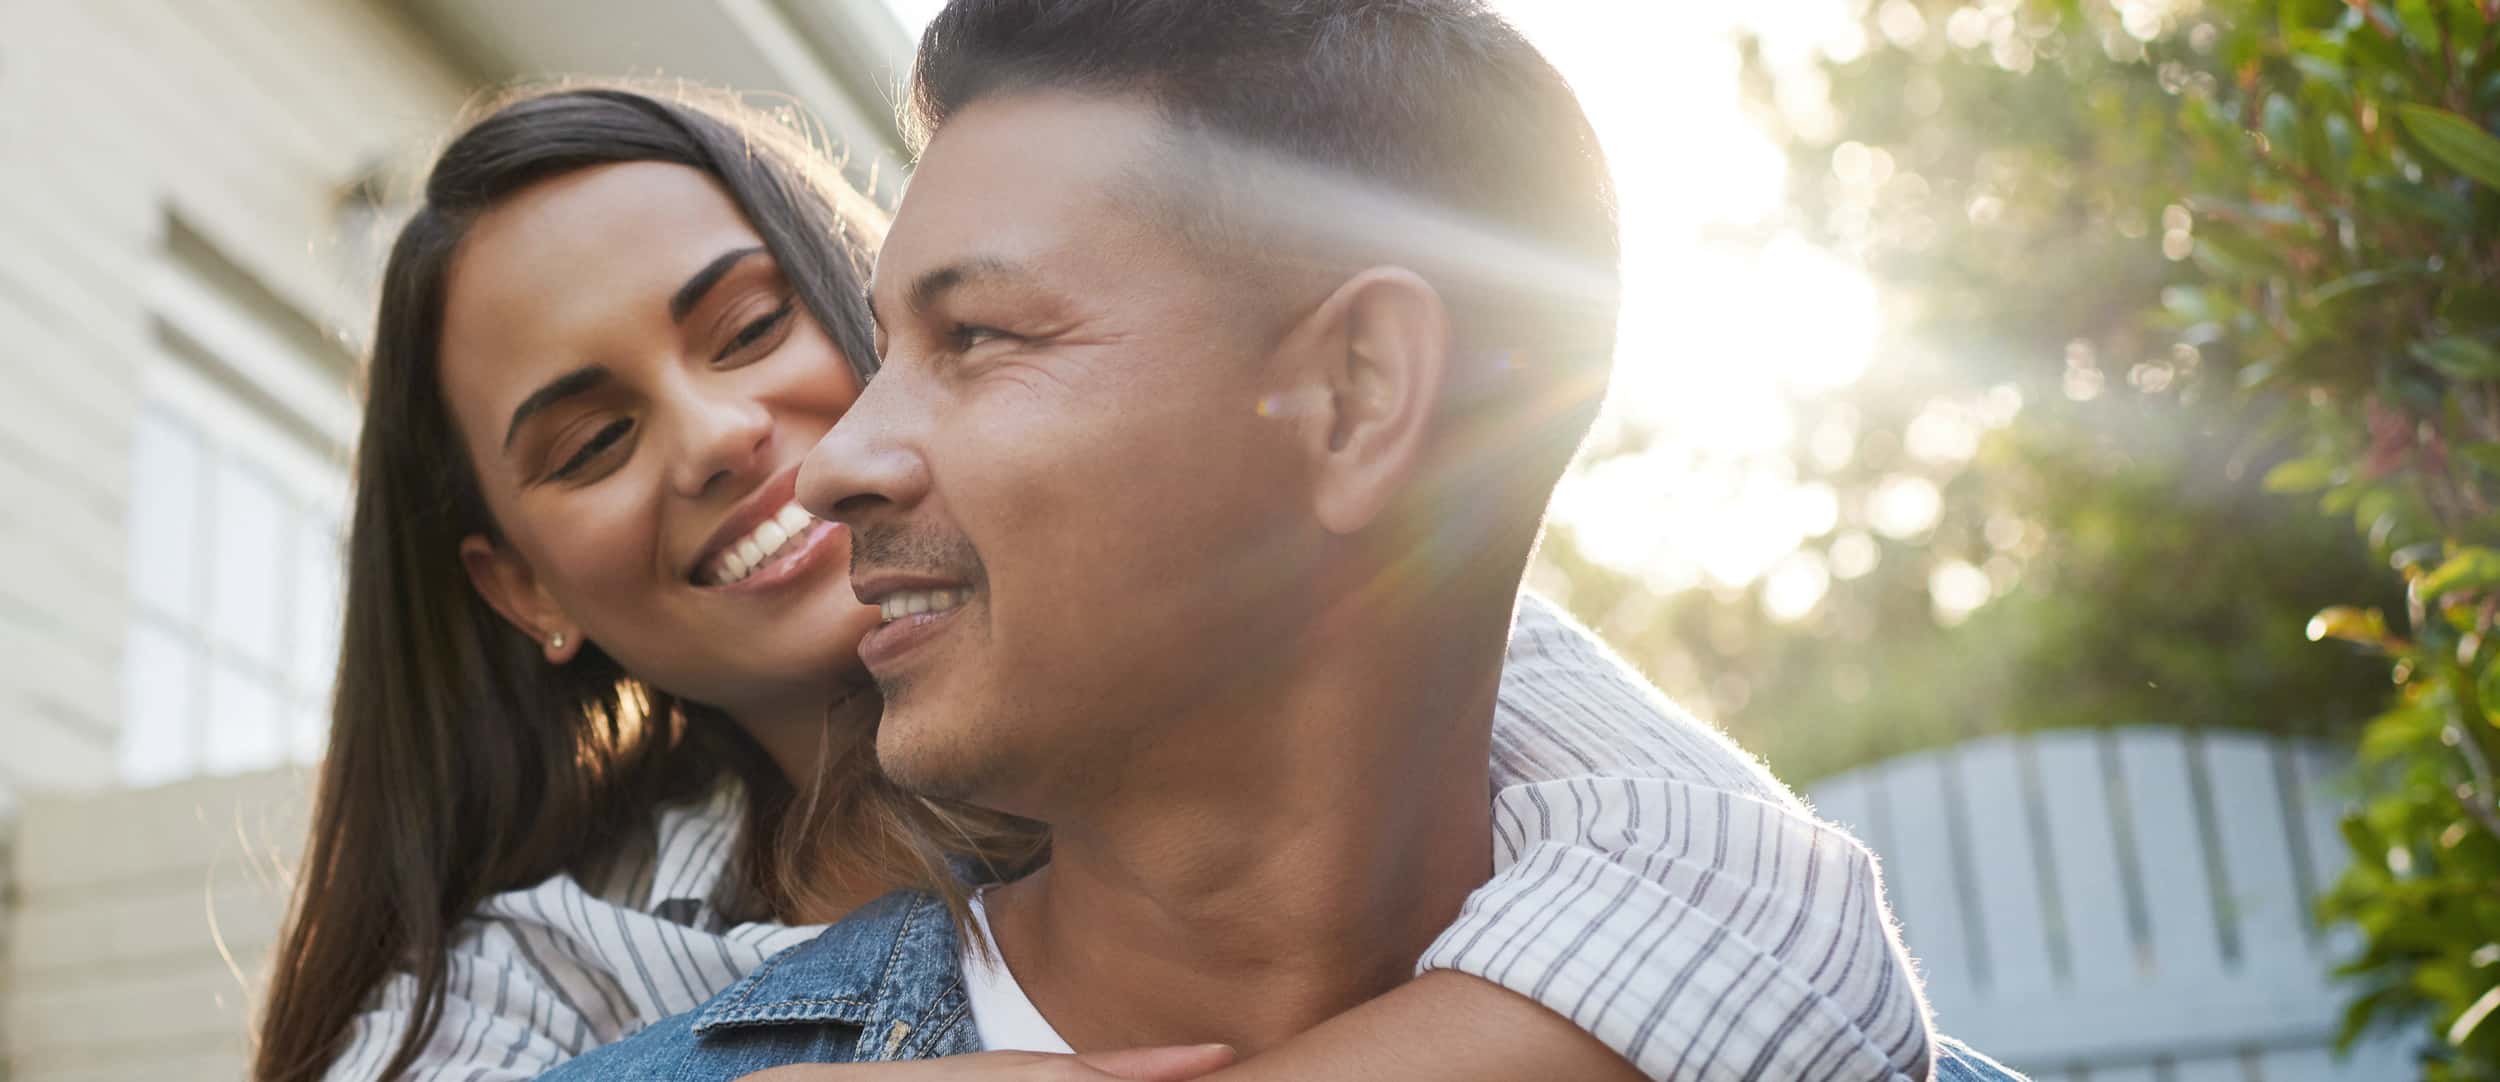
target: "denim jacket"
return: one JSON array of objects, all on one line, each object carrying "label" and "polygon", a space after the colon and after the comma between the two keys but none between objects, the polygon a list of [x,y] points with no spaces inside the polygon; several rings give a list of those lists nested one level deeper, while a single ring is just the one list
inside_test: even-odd
[{"label": "denim jacket", "polygon": [[851,1063],[928,1058],[981,1051],[961,980],[958,941],[945,907],[934,895],[900,890],[859,909],[815,939],[782,952],[696,1010],[658,1022],[624,1040],[586,1053],[540,1076],[542,1082],[581,1079],[633,1079],[660,1082],[727,1082],[749,1073],[792,1063]]},{"label": "denim jacket", "polygon": [[[943,902],[926,893],[899,890],[858,910],[810,942],[785,950],[696,1010],[661,1021],[620,1042],[593,1050],[540,1076],[541,1082],[599,1079],[632,1079],[656,1082],[727,1082],[753,1072],[795,1063],[854,1063],[921,1059],[982,1051],[961,979],[959,943]],[[2021,1078],[1959,1043],[1939,1035],[1934,1082],[2004,1082]]]}]

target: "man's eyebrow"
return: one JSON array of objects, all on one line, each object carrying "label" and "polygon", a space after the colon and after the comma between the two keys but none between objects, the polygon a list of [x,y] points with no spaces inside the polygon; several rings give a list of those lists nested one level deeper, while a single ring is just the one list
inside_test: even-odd
[{"label": "man's eyebrow", "polygon": [[715,284],[741,261],[764,251],[763,247],[746,247],[722,253],[688,278],[670,298],[669,307],[672,322],[682,323],[692,310]]},{"label": "man's eyebrow", "polygon": [[936,304],[949,294],[965,286],[1001,281],[1009,282],[1027,280],[1033,277],[1029,269],[1023,265],[996,258],[980,257],[955,262],[927,271],[914,278],[905,292],[906,303],[912,311],[922,311]]},{"label": "man's eyebrow", "polygon": [[517,406],[511,417],[503,443],[505,450],[509,449],[520,427],[531,416],[567,398],[587,392],[607,383],[611,378],[611,372],[603,366],[590,365],[573,370],[550,381],[532,393]]}]

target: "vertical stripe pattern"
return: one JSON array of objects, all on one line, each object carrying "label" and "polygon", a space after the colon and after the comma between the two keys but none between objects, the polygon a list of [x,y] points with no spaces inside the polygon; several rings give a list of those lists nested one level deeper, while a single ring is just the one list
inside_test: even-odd
[{"label": "vertical stripe pattern", "polygon": [[1932,1034],[1913,970],[1885,904],[1875,859],[1854,837],[1816,818],[1798,798],[1720,732],[1677,708],[1569,617],[1533,595],[1523,598],[1501,687],[1494,734],[1495,875],[1425,954],[1418,968],[1465,972],[1525,995],[1575,1022],[1658,1080],[1926,1080],[1931,1072]]},{"label": "vertical stripe pattern", "polygon": [[[1719,732],[1673,706],[1625,663],[1551,605],[1530,595],[1521,604],[1493,723],[1496,872],[1418,966],[1466,972],[1519,992],[1569,1018],[1658,1079],[1927,1080],[1931,1045],[1925,1003],[1890,922],[1872,856],[1850,836],[1818,821],[1793,794]],[[450,955],[444,1013],[406,1082],[500,1082],[523,1079],[706,1001],[780,951],[811,939],[820,928],[726,923],[715,901],[740,823],[741,797],[732,786],[699,803],[656,809],[652,830],[588,881],[565,875],[489,899],[462,925]],[[416,1014],[413,976],[396,974],[370,998],[328,1082],[373,1082]]]}]

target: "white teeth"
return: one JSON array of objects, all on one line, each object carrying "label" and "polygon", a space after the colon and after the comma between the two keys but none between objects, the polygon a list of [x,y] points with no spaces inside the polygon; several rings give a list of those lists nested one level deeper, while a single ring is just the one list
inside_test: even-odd
[{"label": "white teeth", "polygon": [[968,588],[912,591],[896,593],[881,600],[880,607],[883,620],[890,622],[907,616],[948,611],[968,602],[972,591]]},{"label": "white teeth", "polygon": [[816,521],[801,507],[793,503],[785,506],[744,537],[728,545],[715,560],[704,580],[714,585],[724,586],[743,580],[809,528]]}]

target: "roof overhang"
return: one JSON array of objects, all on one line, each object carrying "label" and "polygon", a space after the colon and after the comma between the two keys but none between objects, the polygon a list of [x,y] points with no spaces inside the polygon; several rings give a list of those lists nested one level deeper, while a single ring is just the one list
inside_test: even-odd
[{"label": "roof overhang", "polygon": [[409,14],[488,81],[501,81],[570,75],[681,78],[754,94],[787,95],[811,111],[847,155],[851,179],[889,204],[903,174],[904,150],[893,118],[914,43],[881,0],[403,0]]}]

